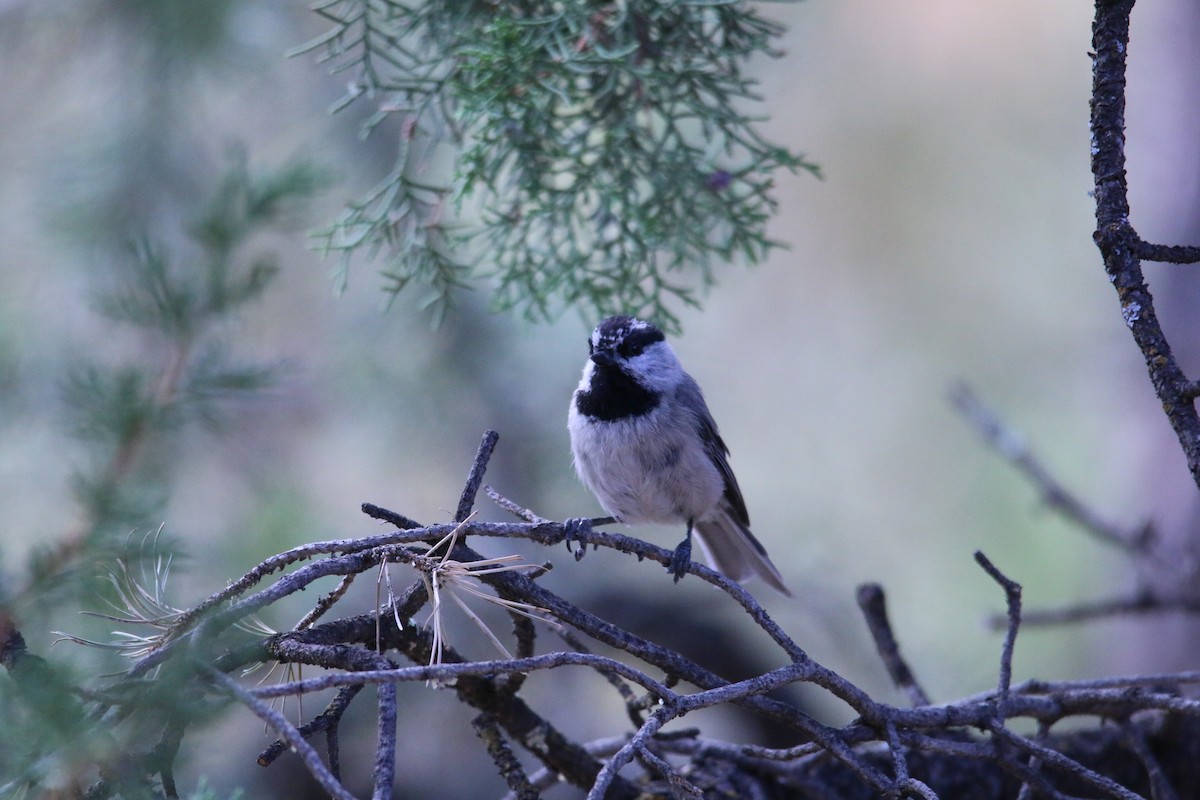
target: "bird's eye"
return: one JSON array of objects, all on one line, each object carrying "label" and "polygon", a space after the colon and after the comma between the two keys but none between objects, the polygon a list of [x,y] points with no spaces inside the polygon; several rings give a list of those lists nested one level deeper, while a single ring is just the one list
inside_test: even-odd
[{"label": "bird's eye", "polygon": [[627,339],[623,341],[618,345],[617,350],[620,355],[627,359],[635,357],[643,352],[645,347],[644,343],[636,340],[632,341]]}]

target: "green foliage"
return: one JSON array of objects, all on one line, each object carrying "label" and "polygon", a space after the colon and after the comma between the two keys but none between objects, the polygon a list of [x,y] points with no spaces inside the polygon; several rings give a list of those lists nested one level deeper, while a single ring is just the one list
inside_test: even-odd
[{"label": "green foliage", "polygon": [[288,223],[299,205],[322,185],[323,176],[310,166],[295,163],[255,175],[239,154],[233,161],[188,227],[195,254],[182,259],[147,237],[134,242],[109,285],[97,295],[95,307],[108,320],[137,328],[146,353],[109,365],[98,348],[66,375],[63,388],[77,436],[88,443],[89,465],[73,475],[72,486],[82,511],[80,524],[53,545],[36,551],[31,569],[36,589],[72,585],[56,579],[84,564],[90,568],[126,552],[129,531],[157,529],[178,450],[175,434],[195,423],[220,424],[224,401],[263,389],[277,372],[274,366],[236,363],[222,337],[233,318],[264,292],[278,270],[270,256],[248,253],[256,236]]},{"label": "green foliage", "polygon": [[774,205],[772,176],[780,169],[817,171],[814,165],[761,137],[743,107],[758,99],[744,68],[748,58],[769,54],[780,29],[743,2],[541,2],[537,0],[449,3],[388,0],[328,0],[315,8],[334,28],[301,50],[316,50],[352,76],[350,90],[335,110],[367,97],[374,105],[364,135],[391,116],[397,118],[400,154],[391,174],[322,233],[325,248],[344,256],[387,249],[391,292],[415,283],[428,287],[427,303],[443,310],[452,290],[483,274],[494,280],[497,304],[543,320],[570,305],[600,314],[622,311],[643,314],[675,327],[671,304],[697,304],[696,290],[713,284],[716,264],[733,259],[756,263],[776,244],[764,235]]},{"label": "green foliage", "polygon": [[89,733],[83,706],[76,697],[72,678],[62,668],[36,656],[20,653],[13,657],[6,652],[5,670],[0,673],[0,711],[6,723],[0,727],[0,797],[19,797],[26,791],[30,797],[39,796],[31,787],[61,786],[76,755],[100,750],[105,744]]},{"label": "green foliage", "polygon": [[[195,673],[169,665],[150,680],[134,680],[85,694],[75,687],[76,676],[68,674],[60,665],[27,652],[18,635],[15,646],[4,650],[4,671],[0,672],[0,709],[6,724],[0,728],[0,797],[110,797],[127,799],[175,797],[171,765],[177,757],[185,726],[208,721],[227,704],[194,691]],[[189,798],[217,798],[212,790],[201,784]]]},{"label": "green foliage", "polygon": [[[88,606],[102,598],[105,624],[119,623],[136,631],[119,634],[101,650],[136,655],[160,643],[163,630],[179,613],[164,599],[167,575],[177,548],[161,531],[162,509],[169,495],[174,466],[187,458],[181,434],[198,425],[220,423],[226,400],[260,390],[275,377],[275,367],[237,362],[225,340],[237,316],[264,294],[277,270],[271,258],[253,251],[256,237],[284,226],[324,181],[319,172],[298,163],[255,174],[239,155],[232,162],[188,226],[187,255],[179,256],[149,237],[136,240],[95,302],[106,322],[96,344],[63,381],[75,432],[87,446],[88,464],[71,477],[80,511],[77,522],[35,552],[21,585],[4,585],[0,600],[0,728],[0,796],[96,796],[130,798],[176,796],[171,771],[185,728],[211,719],[226,703],[192,691],[193,671],[169,665],[147,678],[84,694],[77,689],[79,677],[62,664],[28,652],[17,627],[39,630],[65,593],[85,598]],[[117,358],[102,344],[123,326],[136,328],[142,352]],[[191,797],[217,800],[213,792],[202,786]],[[87,624],[75,619],[72,630]]]}]

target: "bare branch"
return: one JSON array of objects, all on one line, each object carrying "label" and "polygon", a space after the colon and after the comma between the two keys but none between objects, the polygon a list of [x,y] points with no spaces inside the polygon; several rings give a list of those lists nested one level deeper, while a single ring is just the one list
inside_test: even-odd
[{"label": "bare branch", "polygon": [[1054,478],[1032,451],[1024,436],[1008,426],[980,400],[972,389],[964,383],[959,383],[950,390],[950,400],[970,425],[976,429],[986,442],[1011,463],[1038,489],[1045,504],[1068,518],[1101,541],[1133,552],[1145,553],[1155,540],[1153,526],[1148,522],[1133,530],[1126,530],[1105,521]]},{"label": "bare branch", "polygon": [[[325,731],[327,739],[327,751],[330,773],[340,781],[340,770],[338,752],[337,733],[342,717],[352,700],[363,689],[363,683],[342,686],[323,712],[297,730],[306,739],[315,733]],[[277,739],[257,757],[256,761],[262,767],[268,766],[290,747],[289,743],[283,739]]]},{"label": "bare branch", "polygon": [[[1122,615],[1157,614],[1173,612],[1200,613],[1200,597],[1159,597],[1147,592],[1140,592],[1134,596],[1074,604],[1057,608],[1039,609],[1023,613],[1023,623],[1027,625],[1056,625],[1082,622]],[[1006,617],[997,615],[988,619],[989,626],[999,630],[1006,624]]]},{"label": "bare branch", "polygon": [[301,758],[309,772],[328,793],[337,800],[355,800],[352,794],[330,772],[321,761],[319,756],[298,730],[280,713],[254,696],[230,677],[202,663],[197,663],[197,670],[206,676],[224,693],[236,699],[271,726]]},{"label": "bare branch", "polygon": [[1149,746],[1143,731],[1128,719],[1122,722],[1122,731],[1131,750],[1141,762],[1146,770],[1150,782],[1152,800],[1179,800],[1179,795],[1158,759]]},{"label": "bare branch", "polygon": [[[1096,230],[1093,238],[1101,253],[1107,274],[1117,292],[1122,316],[1144,358],[1151,383],[1181,446],[1194,481],[1200,486],[1200,418],[1188,388],[1191,384],[1178,364],[1156,314],[1153,301],[1141,267],[1141,255],[1146,248],[1131,224],[1125,166],[1125,141],[1126,61],[1128,52],[1130,19],[1135,0],[1105,0],[1096,3],[1093,24],[1093,87],[1091,105],[1093,195],[1096,205]],[[1154,250],[1154,256],[1195,255],[1192,251]]]},{"label": "bare branch", "polygon": [[392,797],[395,772],[397,706],[396,686],[392,684],[378,685],[377,692],[378,696],[377,743],[373,774],[374,780],[373,800],[388,800]]},{"label": "bare branch", "polygon": [[999,570],[981,551],[976,551],[974,555],[976,561],[1004,590],[1006,597],[1008,620],[1008,627],[1002,648],[999,675],[998,698],[998,714],[1001,721],[1004,717],[1011,683],[1013,650],[1021,619],[1021,585],[1003,575]]},{"label": "bare branch", "polygon": [[514,800],[539,800],[540,795],[530,782],[523,768],[504,739],[503,733],[496,721],[490,714],[481,713],[472,720],[472,726],[476,733],[484,743],[500,774],[504,778]]},{"label": "bare branch", "polygon": [[587,800],[604,800],[609,787],[621,768],[633,758],[638,749],[645,746],[645,742],[656,733],[664,724],[677,715],[676,710],[664,705],[650,716],[633,737],[614,755],[606,762],[587,796]]},{"label": "bare branch", "polygon": [[1191,264],[1200,263],[1200,247],[1190,246],[1173,246],[1153,244],[1138,239],[1137,255],[1144,260],[1159,262],[1181,264]]},{"label": "bare branch", "polygon": [[458,504],[454,522],[464,522],[470,516],[489,461],[499,438],[499,433],[488,429],[484,435],[479,447]]},{"label": "bare branch", "polygon": [[[395,771],[397,684],[423,681],[450,688],[479,713],[477,729],[514,796],[529,797],[557,776],[596,795],[632,799],[642,790],[620,770],[635,758],[644,766],[640,784],[662,779],[676,795],[692,797],[707,783],[690,771],[686,780],[664,754],[691,752],[695,769],[714,756],[781,780],[812,770],[837,769],[870,796],[937,798],[930,758],[985,761],[1012,787],[1008,796],[1066,798],[1058,786],[1065,775],[1108,797],[1129,798],[1133,789],[1107,776],[1107,766],[1083,762],[1047,734],[1052,724],[1069,717],[1092,716],[1130,720],[1134,714],[1200,722],[1200,702],[1181,695],[1179,687],[1200,682],[1200,672],[1052,683],[1032,681],[1012,685],[1012,657],[1021,620],[1021,588],[980,552],[975,560],[1006,592],[1008,619],[996,689],[949,703],[932,705],[902,657],[888,618],[883,590],[872,583],[859,588],[858,599],[886,668],[914,706],[897,707],[875,701],[851,681],[809,658],[742,587],[702,565],[692,564],[691,573],[723,590],[773,642],[784,664],[747,680],[729,682],[679,653],[625,631],[540,586],[535,571],[510,569],[507,557],[487,558],[465,544],[466,537],[521,538],[551,546],[563,542],[566,526],[524,512],[525,523],[462,523],[422,526],[404,516],[369,504],[364,511],[403,528],[360,539],[313,543],[265,561],[225,591],[183,615],[162,646],[140,662],[125,683],[132,687],[139,674],[180,654],[200,660],[206,652],[225,670],[255,659],[318,665],[328,672],[303,680],[239,691],[260,705],[268,699],[338,688],[339,694],[322,715],[302,728],[276,726],[282,741],[264,753],[268,762],[282,748],[324,729],[329,747],[328,779],[339,781],[337,730],[344,709],[362,685],[379,686],[374,798],[388,796]],[[254,647],[226,652],[224,632],[249,613],[302,590],[324,576],[350,577],[385,563],[415,569],[420,576],[383,611],[320,623],[269,637]],[[470,662],[426,627],[409,623],[432,596],[466,580],[495,593],[469,592],[571,628],[615,650],[613,657],[594,654],[565,626],[561,635],[576,652],[536,653],[536,622],[521,614],[514,615],[515,657]],[[614,745],[603,763],[517,697],[527,676],[573,666],[592,670],[618,689],[634,727],[632,736]],[[803,739],[781,749],[698,741],[699,731],[676,731],[666,738],[661,727],[689,712],[729,703],[785,723]],[[858,718],[840,729],[817,721],[792,704],[768,696],[773,690],[805,682],[850,706]],[[581,530],[579,546],[601,546],[666,564],[671,552],[617,533]],[[515,759],[508,742],[526,749],[546,768],[530,779]],[[1005,722],[1018,717],[1038,722],[1037,741],[1009,731]],[[1147,737],[1139,746],[1130,731],[1115,747],[1128,759],[1136,748],[1153,753]],[[468,483],[479,483],[490,451],[482,446]],[[337,590],[318,605],[324,614],[333,608],[340,595]],[[414,665],[405,667],[382,655],[390,650]],[[1143,753],[1137,762],[1146,765],[1137,783],[1154,769]],[[991,740],[966,735],[967,730],[983,731]],[[487,634],[506,654],[510,652],[490,630]]]},{"label": "bare branch", "polygon": [[538,524],[552,522],[537,515],[532,511],[519,505],[501,494],[489,485],[483,485],[483,491],[500,508],[527,522]]},{"label": "bare branch", "polygon": [[858,604],[863,613],[879,654],[895,685],[906,693],[913,706],[929,705],[930,701],[906,662],[901,655],[888,618],[885,595],[882,587],[877,584],[871,583],[860,585],[856,594]]}]

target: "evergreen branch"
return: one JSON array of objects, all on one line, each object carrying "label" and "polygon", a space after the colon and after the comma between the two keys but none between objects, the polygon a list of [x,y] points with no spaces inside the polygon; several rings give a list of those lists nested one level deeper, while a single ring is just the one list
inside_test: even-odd
[{"label": "evergreen branch", "polygon": [[[394,171],[364,199],[352,204],[334,224],[318,234],[326,249],[343,255],[342,280],[351,255],[387,253],[387,291],[395,295],[414,283],[429,288],[428,304],[443,312],[455,291],[482,278],[491,281],[495,305],[543,320],[573,305],[597,313],[634,312],[676,327],[675,307],[698,304],[698,295],[715,283],[718,261],[759,262],[780,243],[765,237],[765,226],[775,209],[773,176],[781,170],[818,172],[815,165],[764,138],[742,106],[761,101],[743,67],[755,55],[778,56],[771,46],[783,30],[743,2],[669,4],[638,2],[606,8],[525,0],[495,4],[338,0],[316,10],[335,27],[303,48],[356,75],[338,109],[370,97],[375,107],[363,127],[369,133],[391,114],[399,120],[399,154]],[[448,145],[438,172],[454,176],[433,187],[419,187],[421,176],[433,165],[432,144]]]}]

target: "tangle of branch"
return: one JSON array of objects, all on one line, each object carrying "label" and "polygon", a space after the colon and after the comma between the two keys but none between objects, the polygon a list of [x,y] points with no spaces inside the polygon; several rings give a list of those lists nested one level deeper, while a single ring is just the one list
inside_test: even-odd
[{"label": "tangle of branch", "polygon": [[[1200,733],[1200,704],[1182,690],[1200,682],[1197,672],[1078,681],[1012,683],[1012,657],[1021,620],[1020,587],[980,553],[976,560],[1002,588],[1009,611],[996,688],[954,702],[932,702],[899,652],[880,586],[860,588],[860,602],[885,667],[911,701],[907,708],[873,698],[853,682],[809,657],[744,588],[701,564],[692,563],[690,574],[719,588],[759,632],[763,648],[774,648],[776,666],[746,680],[728,681],[686,655],[628,632],[539,585],[546,567],[484,556],[466,542],[520,538],[552,547],[564,544],[564,524],[546,521],[506,500],[504,506],[539,521],[514,523],[476,522],[471,511],[496,440],[489,431],[472,466],[453,523],[426,525],[373,505],[363,510],[395,528],[369,537],[312,543],[270,558],[189,612],[178,616],[103,701],[115,710],[134,701],[120,687],[141,685],[152,670],[191,670],[214,699],[230,698],[264,720],[280,739],[258,757],[265,767],[285,748],[297,750],[306,769],[333,797],[350,797],[339,768],[338,729],[363,686],[376,686],[377,738],[373,798],[390,796],[397,748],[414,732],[397,723],[396,688],[403,683],[445,687],[475,711],[473,726],[512,797],[533,798],[557,779],[581,787],[593,798],[634,798],[646,792],[705,798],[708,792],[745,792],[750,784],[820,785],[842,797],[955,797],[954,781],[969,776],[996,791],[974,796],[1067,798],[1083,789],[1095,796],[1131,800],[1154,786],[1161,796],[1192,780],[1164,750],[1164,737]],[[228,646],[236,628],[256,611],[304,590],[319,579],[407,568],[415,574],[405,590],[389,592],[374,612],[333,619],[341,594],[326,595],[317,602],[325,617],[240,647]],[[550,681],[567,669],[589,671],[629,713],[632,728],[602,744],[574,741],[552,718],[559,709],[536,709],[521,693],[526,680]],[[729,704],[777,721],[793,732],[793,745],[775,748],[705,739],[698,730],[664,731],[664,727],[696,710]],[[446,639],[436,616],[449,606],[451,597],[483,626],[466,601],[496,603],[515,620],[512,647],[490,629],[479,636],[497,648],[496,658],[473,661]],[[806,683],[853,710],[850,724],[823,723],[776,693]],[[232,674],[257,660],[321,667],[316,676],[244,689]],[[602,547],[667,566],[672,552],[620,534],[595,530],[579,533],[578,548]],[[307,724],[293,724],[270,706],[272,700],[332,690],[336,693],[325,710]],[[1117,721],[1086,748],[1077,734],[1054,735],[1053,727],[1065,719],[1096,716]],[[558,629],[569,649],[537,650],[538,633]],[[1016,731],[1011,723],[1023,719],[1035,722],[1036,736]],[[518,748],[543,766],[532,774],[517,756]],[[325,738],[325,759],[308,740],[320,733]],[[428,624],[414,622],[422,608],[432,611]],[[609,649],[608,656],[591,651],[587,639]]]}]

